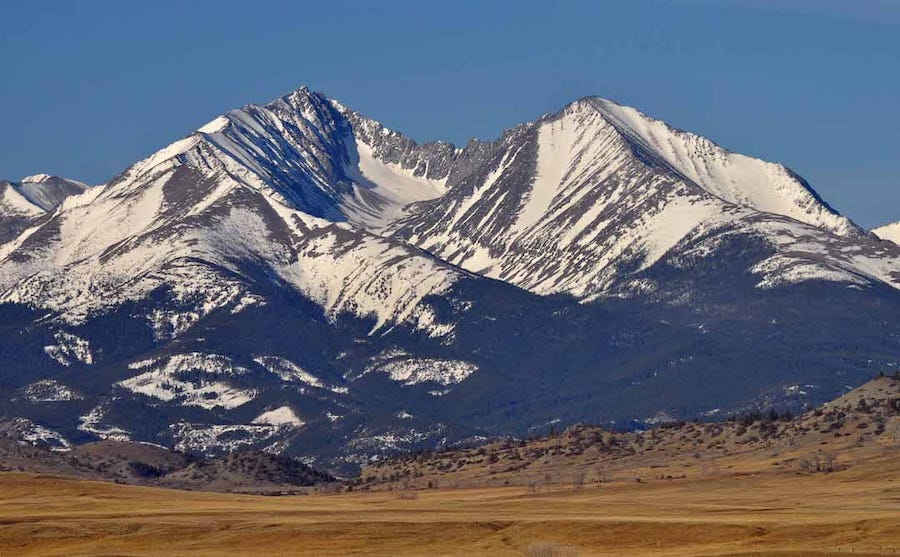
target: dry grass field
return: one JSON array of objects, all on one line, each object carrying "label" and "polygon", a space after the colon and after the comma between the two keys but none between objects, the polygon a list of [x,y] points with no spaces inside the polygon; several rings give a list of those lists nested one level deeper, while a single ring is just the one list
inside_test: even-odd
[{"label": "dry grass field", "polygon": [[900,555],[900,459],[894,450],[839,472],[820,474],[774,471],[749,474],[739,472],[675,480],[615,481],[577,490],[557,485],[534,494],[521,487],[421,491],[415,493],[382,492],[280,497],[233,495],[179,491],[21,474],[0,474],[0,555],[269,555],[766,555]]}]

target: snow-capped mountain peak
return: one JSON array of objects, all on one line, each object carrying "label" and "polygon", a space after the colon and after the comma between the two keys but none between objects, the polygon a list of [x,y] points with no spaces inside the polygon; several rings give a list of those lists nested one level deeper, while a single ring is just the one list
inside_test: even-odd
[{"label": "snow-capped mountain peak", "polygon": [[[398,236],[461,267],[514,284],[540,294],[569,293],[585,301],[614,294],[634,276],[675,253],[677,247],[715,231],[740,230],[741,235],[764,237],[774,250],[793,253],[776,271],[767,271],[759,285],[787,276],[819,277],[856,282],[859,274],[873,280],[899,284],[891,270],[895,256],[887,266],[850,261],[835,248],[819,247],[810,251],[800,250],[794,238],[814,234],[823,242],[835,246],[866,237],[854,224],[828,207],[803,180],[785,167],[733,153],[702,137],[676,130],[633,109],[590,96],[570,104],[558,112],[511,130],[494,143],[475,143],[456,157],[443,197],[417,204],[388,229]],[[785,271],[797,265],[808,269],[803,275]],[[824,262],[816,252],[836,254],[835,259]]]},{"label": "snow-capped mountain peak", "polygon": [[177,141],[133,166],[127,173],[131,180],[183,164],[205,171],[227,173],[233,178],[289,207],[332,221],[345,221],[376,229],[399,217],[407,204],[441,196],[448,168],[428,167],[431,159],[415,153],[438,151],[447,158],[456,151],[447,145],[419,147],[412,141],[304,87],[264,105],[250,104],[215,118],[187,137]]},{"label": "snow-capped mountain peak", "polygon": [[674,128],[635,109],[598,97],[591,97],[580,101],[594,107],[644,154],[663,162],[673,170],[711,194],[727,202],[761,211],[782,215],[844,235],[860,236],[863,232],[848,219],[839,214],[824,202],[801,177],[785,166],[732,152],[701,136]]},{"label": "snow-capped mountain peak", "polygon": [[[178,335],[211,311],[225,307],[241,308],[244,300],[262,300],[250,285],[249,276],[261,272],[320,305],[329,318],[347,314],[374,319],[374,331],[402,323],[439,334],[447,332],[422,303],[424,297],[440,294],[463,274],[403,243],[344,224],[353,221],[357,189],[371,187],[353,178],[381,170],[374,158],[365,166],[349,152],[351,127],[323,96],[302,89],[263,106],[249,105],[229,113],[139,162],[79,202],[67,203],[50,217],[0,248],[0,300],[50,309],[66,323],[80,323],[119,304],[141,299],[160,289],[171,291],[177,303],[189,300],[189,311],[167,310],[150,318],[161,337]],[[372,214],[392,208],[372,203]],[[411,177],[406,185],[418,186]],[[386,186],[394,186],[390,174]]]}]

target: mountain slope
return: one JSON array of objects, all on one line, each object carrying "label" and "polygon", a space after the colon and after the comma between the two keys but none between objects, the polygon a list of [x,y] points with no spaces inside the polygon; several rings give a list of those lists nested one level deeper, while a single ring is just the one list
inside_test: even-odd
[{"label": "mountain slope", "polygon": [[639,151],[648,159],[667,166],[707,192],[731,204],[751,208],[758,211],[783,215],[833,232],[840,235],[859,237],[863,232],[848,219],[840,215],[824,202],[811,188],[808,183],[784,165],[768,162],[731,152],[702,137],[675,129],[660,121],[651,118],[630,107],[626,107],[604,99],[592,98],[587,100],[603,117],[631,142],[634,150]]}]

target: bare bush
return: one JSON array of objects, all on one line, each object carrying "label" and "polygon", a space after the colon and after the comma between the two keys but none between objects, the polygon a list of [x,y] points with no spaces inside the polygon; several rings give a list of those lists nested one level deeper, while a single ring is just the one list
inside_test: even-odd
[{"label": "bare bush", "polygon": [[837,455],[831,452],[825,452],[802,456],[798,461],[798,465],[803,472],[810,473],[829,473],[834,472],[837,468]]},{"label": "bare bush", "polygon": [[584,487],[586,474],[584,470],[580,470],[573,473],[572,481],[573,489],[581,489]]},{"label": "bare bush", "polygon": [[835,454],[830,452],[825,452],[822,456],[820,460],[821,466],[821,471],[826,473],[830,473],[836,471],[837,458]]}]

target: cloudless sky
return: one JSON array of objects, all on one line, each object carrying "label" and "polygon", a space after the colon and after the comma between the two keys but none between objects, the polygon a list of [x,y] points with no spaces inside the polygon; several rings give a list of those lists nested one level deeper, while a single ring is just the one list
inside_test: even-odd
[{"label": "cloudless sky", "polygon": [[702,134],[733,150],[787,164],[804,176],[832,206],[867,227],[900,218],[900,0],[806,0],[454,1],[152,1],[0,1],[0,176],[12,179],[43,171],[97,184],[232,107],[268,101],[305,84],[419,140],[445,139],[461,144],[471,137],[495,139],[503,129],[558,109],[578,97],[597,94],[636,107],[675,126]]}]

